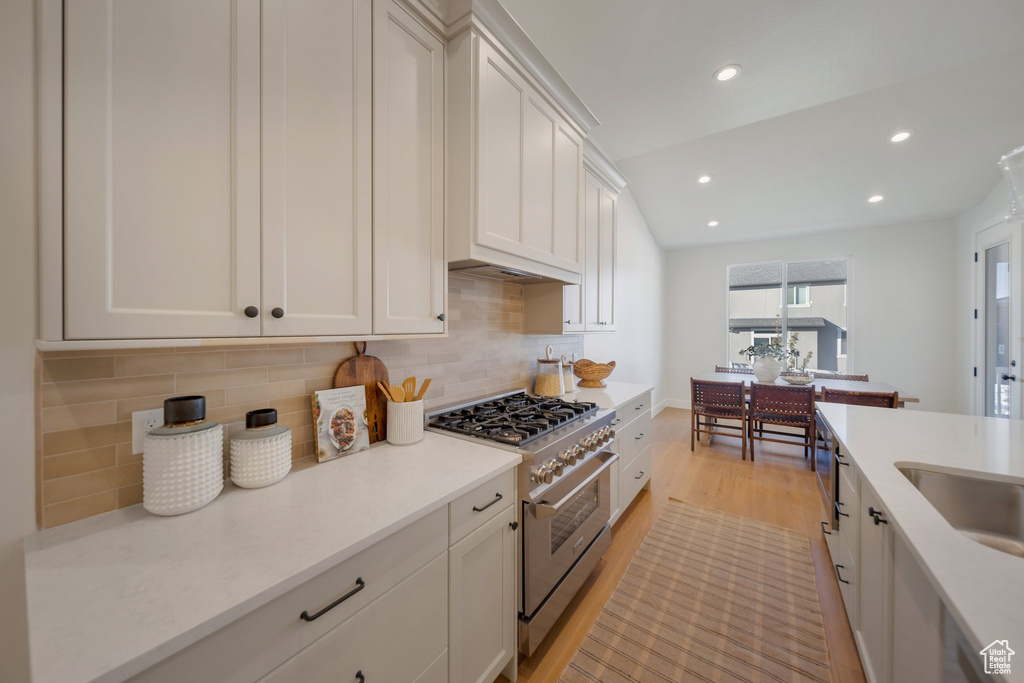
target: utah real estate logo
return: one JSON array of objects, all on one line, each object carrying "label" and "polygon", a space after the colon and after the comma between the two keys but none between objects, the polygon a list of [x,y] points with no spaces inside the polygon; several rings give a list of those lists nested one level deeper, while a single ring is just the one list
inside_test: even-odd
[{"label": "utah real estate logo", "polygon": [[980,651],[980,653],[984,659],[984,674],[998,674],[1009,675],[1011,672],[1011,665],[1010,661],[1015,652],[1010,648],[1007,640],[996,640]]}]

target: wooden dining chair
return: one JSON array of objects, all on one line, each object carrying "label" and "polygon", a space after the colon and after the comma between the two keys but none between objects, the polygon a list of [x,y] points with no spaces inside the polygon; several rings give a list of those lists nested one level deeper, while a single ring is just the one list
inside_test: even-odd
[{"label": "wooden dining chair", "polygon": [[825,402],[878,407],[896,409],[899,404],[898,392],[865,392],[823,388],[821,401]]},{"label": "wooden dining chair", "polygon": [[748,375],[753,374],[753,369],[749,367],[716,366],[715,373],[740,374]]},{"label": "wooden dining chair", "polygon": [[[809,458],[813,445],[815,392],[812,386],[785,386],[753,382],[751,386],[748,427],[748,439],[751,445],[751,460],[754,461],[754,440],[766,441],[803,446],[805,458]],[[803,431],[803,440],[798,440],[800,434],[789,431],[764,429],[765,425],[795,428]],[[816,469],[814,459],[811,458],[812,470]]]},{"label": "wooden dining chair", "polygon": [[[729,436],[741,438],[743,459],[745,460],[747,441],[745,388],[742,382],[723,382],[691,379],[691,452],[695,448],[695,438],[698,442],[701,434],[708,434],[709,440],[716,435]],[[718,423],[718,419],[739,421],[739,425],[725,424]],[[739,434],[719,430],[738,430]]]}]

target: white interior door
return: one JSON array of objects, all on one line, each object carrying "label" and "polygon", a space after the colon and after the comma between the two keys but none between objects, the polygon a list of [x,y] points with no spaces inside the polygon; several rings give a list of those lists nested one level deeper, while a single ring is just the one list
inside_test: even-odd
[{"label": "white interior door", "polygon": [[260,146],[260,5],[258,0],[77,0],[65,3],[64,40],[64,94],[65,336],[70,339],[259,336],[260,320],[245,314],[246,307],[260,308]]},{"label": "white interior door", "polygon": [[979,232],[977,236],[976,295],[977,324],[976,329],[976,364],[977,374],[975,386],[976,414],[991,417],[1022,419],[1022,388],[1024,376],[1021,371],[1021,363],[1024,358],[1024,337],[1022,331],[1024,304],[1022,293],[1022,266],[1024,262],[1024,243],[1021,223],[1003,223]]},{"label": "white interior door", "polygon": [[263,334],[273,336],[370,334],[372,330],[372,203],[371,189],[372,143],[371,0],[263,0],[262,133],[262,324]]}]

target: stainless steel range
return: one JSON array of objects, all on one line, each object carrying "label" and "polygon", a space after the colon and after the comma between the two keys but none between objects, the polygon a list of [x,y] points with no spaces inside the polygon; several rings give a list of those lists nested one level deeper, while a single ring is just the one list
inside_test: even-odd
[{"label": "stainless steel range", "polygon": [[524,392],[510,392],[478,402],[460,405],[427,415],[428,429],[469,439],[481,439],[495,446],[516,450],[524,456],[518,472],[522,527],[522,585],[520,605],[520,652],[531,655],[606,551],[611,541],[610,520],[610,467],[619,457],[608,448],[615,436],[611,424],[616,414],[611,410],[599,410],[597,404],[530,397]]}]

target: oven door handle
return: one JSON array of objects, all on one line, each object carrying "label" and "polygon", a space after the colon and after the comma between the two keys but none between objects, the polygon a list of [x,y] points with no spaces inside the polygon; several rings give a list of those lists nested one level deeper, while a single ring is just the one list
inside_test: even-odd
[{"label": "oven door handle", "polygon": [[536,518],[541,519],[555,515],[579,493],[596,479],[615,462],[619,459],[619,455],[606,451],[612,456],[582,482],[574,488],[561,500],[556,503],[552,504],[544,502],[533,504],[533,513]]}]

